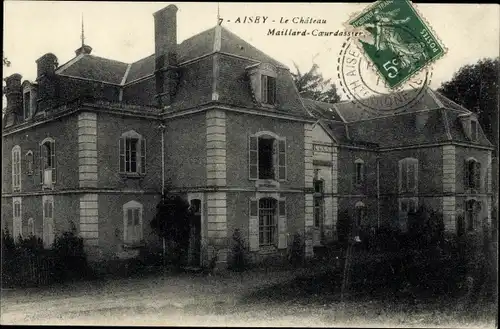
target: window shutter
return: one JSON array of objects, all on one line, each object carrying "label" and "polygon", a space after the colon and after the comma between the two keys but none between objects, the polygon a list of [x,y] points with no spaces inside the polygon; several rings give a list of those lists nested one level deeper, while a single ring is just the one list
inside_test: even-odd
[{"label": "window shutter", "polygon": [[249,247],[250,251],[257,251],[259,248],[259,220],[258,201],[253,199],[249,201]]},{"label": "window shutter", "polygon": [[479,162],[475,162],[474,165],[474,184],[476,189],[480,189],[481,187],[481,165]]},{"label": "window shutter", "polygon": [[276,102],[276,79],[272,77],[268,77],[267,80],[267,103],[270,104],[275,104]]},{"label": "window shutter", "polygon": [[286,208],[286,202],[284,198],[279,200],[278,215],[279,215],[278,222],[278,249],[282,249],[287,248],[287,241],[286,237],[287,229]]},{"label": "window shutter", "polygon": [[140,146],[141,148],[141,173],[144,174],[146,173],[146,140],[143,138],[142,137]]},{"label": "window shutter", "polygon": [[398,178],[399,184],[399,192],[401,193],[403,190],[403,183],[404,185],[403,178],[403,171],[404,163],[405,162],[401,161],[399,163],[399,180]]},{"label": "window shutter", "polygon": [[51,143],[51,154],[50,154],[52,169],[51,167],[52,173],[52,183],[55,183],[56,181],[56,167],[55,150],[55,141]]},{"label": "window shutter", "polygon": [[125,172],[125,140],[122,136],[119,141],[119,171],[122,172],[120,173]]},{"label": "window shutter", "polygon": [[250,136],[249,139],[249,178],[250,180],[254,180],[258,178],[258,138],[255,136]]},{"label": "window shutter", "polygon": [[464,186],[465,188],[469,188],[470,186],[470,174],[469,161],[465,160],[464,165]]},{"label": "window shutter", "polygon": [[263,103],[267,103],[268,99],[267,90],[267,85],[268,79],[267,81],[267,76],[263,75],[261,77],[261,102]]},{"label": "window shutter", "polygon": [[286,139],[281,139],[283,140],[279,140],[278,164],[278,179],[282,181],[286,180],[287,176],[286,153]]},{"label": "window shutter", "polygon": [[43,184],[43,148],[42,150],[43,145],[40,145],[39,148],[40,152],[39,159],[39,170],[40,180],[40,184]]},{"label": "window shutter", "polygon": [[417,190],[418,184],[418,161],[416,161],[412,163],[413,171],[413,186],[411,187],[412,191],[416,193],[418,189]]}]

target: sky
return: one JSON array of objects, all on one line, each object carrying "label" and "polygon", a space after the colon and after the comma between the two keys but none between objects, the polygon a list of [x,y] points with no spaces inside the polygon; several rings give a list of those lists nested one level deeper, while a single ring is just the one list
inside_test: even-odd
[{"label": "sky", "polygon": [[[4,54],[11,63],[10,67],[4,67],[4,78],[14,73],[20,73],[24,80],[34,80],[36,76],[36,60],[45,53],[52,52],[58,57],[60,65],[76,57],[74,52],[81,44],[81,21],[84,17],[85,43],[93,48],[92,54],[129,63],[151,55],[154,51],[154,23],[152,14],[171,3],[160,2],[20,1],[4,1]],[[344,30],[343,25],[353,13],[361,11],[370,4],[366,3],[232,3],[221,2],[218,8],[225,27],[262,51],[289,67],[293,72],[295,62],[301,71],[306,71],[316,62],[324,77],[336,82],[336,61],[345,37],[333,36],[324,37],[304,36],[267,36],[269,28],[318,29],[324,31]],[[414,5],[431,27],[448,51],[446,55],[434,63],[431,87],[436,89],[443,82],[451,79],[454,73],[463,65],[476,63],[481,58],[499,56],[500,6],[491,4],[419,4]],[[177,21],[178,43],[216,25],[218,6],[216,2],[200,3],[174,3],[178,6]],[[294,17],[312,18],[326,20],[326,24],[280,24],[271,22]],[[236,23],[238,16],[242,21],[245,16],[268,16],[266,23]]]}]

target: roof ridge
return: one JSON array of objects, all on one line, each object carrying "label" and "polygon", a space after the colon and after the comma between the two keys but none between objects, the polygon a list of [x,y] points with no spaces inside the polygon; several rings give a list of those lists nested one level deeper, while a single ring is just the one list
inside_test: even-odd
[{"label": "roof ridge", "polygon": [[124,62],[117,60],[103,57],[90,54],[86,54],[83,56],[87,56],[92,57],[98,59],[103,59],[105,60],[114,62],[119,63],[124,65],[128,65],[129,63]]}]

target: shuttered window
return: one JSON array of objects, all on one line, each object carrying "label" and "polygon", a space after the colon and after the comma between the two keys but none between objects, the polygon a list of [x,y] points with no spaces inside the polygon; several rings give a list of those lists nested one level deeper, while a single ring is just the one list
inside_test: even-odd
[{"label": "shuttered window", "polygon": [[277,139],[273,137],[265,135],[260,136],[250,135],[248,143],[249,180],[266,179],[275,179],[281,181],[285,181],[287,178],[287,146],[285,137]]},{"label": "shuttered window", "polygon": [[406,158],[399,161],[399,189],[401,193],[416,193],[418,184],[418,160],[413,158]]},{"label": "shuttered window", "polygon": [[17,242],[19,237],[22,236],[22,212],[21,208],[22,206],[21,201],[22,203],[21,198],[14,198],[13,201],[13,237],[15,241],[16,242]]},{"label": "shuttered window", "polygon": [[50,186],[56,182],[56,160],[55,141],[52,139],[46,139],[41,143],[40,148],[40,173],[41,183],[45,186]]},{"label": "shuttered window", "polygon": [[55,238],[54,229],[54,200],[52,196],[42,196],[43,210],[43,242],[45,247],[47,248],[51,247],[53,243]]},{"label": "shuttered window", "polygon": [[365,170],[364,165],[364,161],[360,159],[357,159],[355,162],[355,183],[356,185],[360,185],[363,184],[364,180]]},{"label": "shuttered window", "polygon": [[474,159],[469,159],[465,161],[465,166],[464,164],[465,170],[464,174],[465,180],[465,187],[471,189],[480,189],[481,187],[481,163]]},{"label": "shuttered window", "polygon": [[27,175],[31,175],[33,174],[34,166],[34,160],[33,153],[32,151],[28,151],[26,155],[26,171]]},{"label": "shuttered window", "polygon": [[20,146],[17,145],[13,147],[12,152],[12,187],[13,191],[20,191],[21,189],[21,172],[22,174],[21,165],[21,150]]},{"label": "shuttered window", "polygon": [[273,105],[276,103],[276,78],[264,75],[261,75],[261,93],[262,103],[266,104]]},{"label": "shuttered window", "polygon": [[141,204],[135,201],[131,201],[123,206],[124,220],[124,244],[135,245],[141,243],[143,236],[142,214],[143,208]]}]

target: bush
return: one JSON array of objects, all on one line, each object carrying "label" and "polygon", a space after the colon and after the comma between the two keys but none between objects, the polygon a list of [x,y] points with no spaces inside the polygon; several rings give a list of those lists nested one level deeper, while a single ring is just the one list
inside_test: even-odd
[{"label": "bush", "polygon": [[80,279],[87,277],[90,273],[82,238],[75,235],[73,231],[69,232],[65,232],[60,236],[56,237],[53,246],[55,273],[56,278],[61,281]]},{"label": "bush", "polygon": [[241,271],[245,270],[248,264],[247,257],[247,249],[242,236],[239,230],[235,229],[232,237],[233,239],[233,243],[231,257],[229,264],[229,268],[234,271]]},{"label": "bush", "polygon": [[303,264],[305,254],[304,250],[305,246],[303,239],[300,233],[295,233],[293,237],[293,239],[291,247],[289,251],[289,257],[290,261],[293,266],[298,266],[302,264]]}]

